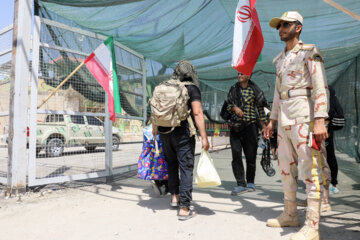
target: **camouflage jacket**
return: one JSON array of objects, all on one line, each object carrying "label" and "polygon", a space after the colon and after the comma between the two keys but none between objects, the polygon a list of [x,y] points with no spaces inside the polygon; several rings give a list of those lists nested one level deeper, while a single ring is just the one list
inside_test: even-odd
[{"label": "camouflage jacket", "polygon": [[[319,50],[312,44],[305,44],[300,41],[297,45],[286,53],[285,49],[273,60],[276,64],[276,81],[273,104],[270,119],[278,120],[280,126],[295,125],[301,123],[313,121],[316,118],[328,118],[328,98],[327,83],[325,74],[323,57]],[[282,96],[286,95],[294,89],[303,89],[309,92],[309,95],[296,96],[287,98]]]}]

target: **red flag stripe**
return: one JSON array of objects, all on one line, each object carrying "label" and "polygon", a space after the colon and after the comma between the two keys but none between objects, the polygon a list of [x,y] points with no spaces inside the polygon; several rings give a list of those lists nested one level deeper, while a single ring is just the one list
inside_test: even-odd
[{"label": "red flag stripe", "polygon": [[[237,8],[236,14],[240,14],[235,16],[233,58],[232,65],[236,70],[243,73],[250,76],[254,68],[259,57],[264,44],[264,40],[262,34],[261,28],[257,12],[255,8],[256,0],[239,0]],[[244,34],[241,36],[245,36],[242,43],[240,34]],[[250,16],[252,18],[248,20]]]},{"label": "red flag stripe", "polygon": [[[240,61],[235,68],[238,71],[250,76],[256,64],[258,58],[260,54],[263,47],[263,36],[262,38],[261,29],[260,31],[255,27],[251,34],[249,39],[248,40],[246,48],[243,48],[244,52],[243,56],[239,58]],[[258,43],[262,43],[260,46]]]},{"label": "red flag stripe", "polygon": [[85,65],[88,61],[93,60],[91,59],[95,56],[94,52],[90,54],[84,61]]},{"label": "red flag stripe", "polygon": [[105,89],[108,94],[108,108],[110,116],[110,120],[115,121],[114,100],[113,94],[109,90],[109,82],[113,80],[109,78],[112,77],[112,73],[108,75],[108,73],[104,71],[104,69],[102,65],[98,62],[96,57],[93,53],[85,60],[85,64],[89,70],[97,80],[101,86]]}]

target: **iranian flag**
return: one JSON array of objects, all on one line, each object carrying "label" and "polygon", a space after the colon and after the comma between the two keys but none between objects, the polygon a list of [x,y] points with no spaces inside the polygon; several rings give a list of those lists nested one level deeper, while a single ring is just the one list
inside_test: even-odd
[{"label": "iranian flag", "polygon": [[88,69],[93,75],[95,78],[108,94],[108,108],[110,116],[110,120],[115,121],[115,113],[121,113],[121,109],[119,91],[118,81],[116,67],[115,55],[113,37],[109,36],[88,58],[86,58],[84,62]]},{"label": "iranian flag", "polygon": [[255,6],[256,0],[239,0],[236,11],[235,16],[234,30],[233,43],[232,66],[238,71],[247,75],[250,76],[260,55],[262,49],[264,44],[264,40],[263,38],[260,24]]}]

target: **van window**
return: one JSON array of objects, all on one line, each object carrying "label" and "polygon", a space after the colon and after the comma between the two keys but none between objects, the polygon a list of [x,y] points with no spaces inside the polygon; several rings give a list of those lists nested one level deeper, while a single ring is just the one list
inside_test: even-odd
[{"label": "van window", "polygon": [[51,114],[53,115],[48,115],[46,118],[45,122],[64,122],[64,118],[63,115],[59,114]]},{"label": "van window", "polygon": [[79,124],[85,124],[84,117],[82,116],[74,115],[69,116],[71,117],[71,119],[72,123]]},{"label": "van window", "polygon": [[91,116],[86,116],[87,118],[88,124],[90,125],[103,126],[103,122],[96,118],[97,117]]}]

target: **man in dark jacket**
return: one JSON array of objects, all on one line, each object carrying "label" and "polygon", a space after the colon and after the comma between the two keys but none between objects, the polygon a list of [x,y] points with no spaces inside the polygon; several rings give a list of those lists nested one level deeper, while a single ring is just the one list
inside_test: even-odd
[{"label": "man in dark jacket", "polygon": [[327,161],[331,171],[331,182],[332,186],[330,186],[330,193],[332,194],[340,191],[335,187],[338,183],[337,179],[338,169],[337,158],[336,160],[334,145],[334,131],[343,128],[338,126],[340,122],[338,118],[344,118],[343,110],[336,96],[335,91],[331,86],[328,87],[330,94],[330,108],[328,113],[329,117],[327,120],[328,124],[328,132],[329,136],[325,143],[327,155]]},{"label": "man in dark jacket", "polygon": [[[257,138],[258,136],[258,131],[257,120],[260,119],[262,125],[264,125],[266,118],[264,107],[268,107],[268,105],[264,94],[256,84],[250,81],[250,77],[242,73],[238,73],[238,82],[230,88],[227,99],[228,105],[227,109],[231,116],[229,124],[230,128],[230,141],[232,153],[232,168],[237,184],[237,185],[231,193],[233,195],[237,195],[244,192],[251,191],[255,191],[255,185],[254,185],[256,166],[256,159],[258,144]],[[246,181],[245,179],[244,168],[242,160],[242,150],[244,150],[246,161]]]}]

